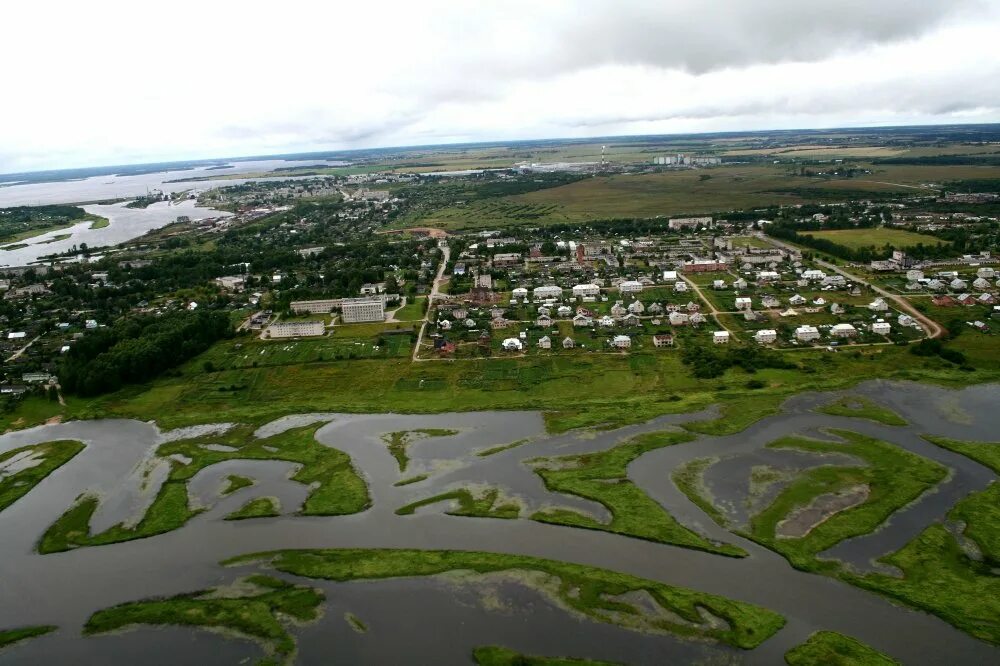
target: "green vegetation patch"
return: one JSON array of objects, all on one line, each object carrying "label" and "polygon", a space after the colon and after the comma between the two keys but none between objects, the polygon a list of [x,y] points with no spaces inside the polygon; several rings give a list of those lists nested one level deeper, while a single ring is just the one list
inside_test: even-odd
[{"label": "green vegetation patch", "polygon": [[69,461],[85,448],[82,442],[69,440],[62,440],[23,447],[0,454],[0,511],[5,509],[26,494],[51,473]]},{"label": "green vegetation patch", "polygon": [[18,628],[6,630],[0,630],[0,649],[14,644],[19,642],[33,638],[55,631],[57,627],[49,625],[43,625]]},{"label": "green vegetation patch", "polygon": [[292,584],[269,576],[255,575],[238,581],[231,589],[217,588],[166,598],[127,603],[94,613],[84,627],[84,635],[93,635],[116,630],[133,625],[176,625],[228,631],[260,643],[268,653],[282,663],[291,663],[296,650],[296,641],[287,628],[291,622],[308,622],[319,618],[319,607],[326,598],[320,590]]},{"label": "green vegetation patch", "polygon": [[412,515],[418,508],[446,501],[455,501],[458,505],[457,509],[446,512],[450,515],[473,517],[484,517],[510,519],[518,518],[522,507],[517,501],[503,497],[498,489],[494,488],[477,489],[471,488],[460,488],[414,502],[396,510],[396,515]]},{"label": "green vegetation patch", "polygon": [[936,445],[968,457],[990,468],[1000,475],[1000,443],[974,442],[965,442],[944,437],[925,435],[924,439]]},{"label": "green vegetation patch", "polygon": [[[812,571],[820,570],[831,571],[838,567],[835,562],[816,560],[817,555],[846,539],[869,533],[877,529],[894,513],[943,480],[947,474],[946,467],[888,443],[845,430],[830,430],[833,434],[845,439],[844,443],[823,441],[801,437],[787,437],[771,443],[768,448],[786,448],[822,454],[846,454],[860,459],[858,465],[831,464],[806,470],[788,484],[769,506],[751,519],[749,537],[782,554],[797,568]],[[805,535],[796,538],[779,536],[779,523],[795,518],[797,512],[809,506],[822,496],[829,497],[856,488],[866,488],[863,500],[839,511],[833,505],[827,515],[813,516],[803,530]]]},{"label": "green vegetation patch", "polygon": [[720,510],[716,507],[704,482],[704,474],[707,469],[718,461],[719,457],[705,457],[690,460],[676,468],[672,474],[672,479],[677,488],[682,492],[693,502],[721,526],[726,526],[727,521]]},{"label": "green vegetation patch", "polygon": [[456,435],[459,431],[447,429],[417,429],[405,431],[398,431],[386,434],[383,438],[390,452],[397,461],[401,473],[405,472],[409,463],[408,448],[416,439],[430,437],[440,437]]},{"label": "green vegetation patch", "polygon": [[517,441],[481,450],[476,455],[480,457],[486,457],[511,449],[521,446],[531,441],[531,438],[525,438]]},{"label": "green vegetation patch", "polygon": [[535,467],[549,491],[574,495],[598,502],[606,507],[612,515],[611,522],[606,524],[575,511],[564,509],[547,509],[535,513],[532,518],[542,522],[607,531],[652,541],[686,547],[729,556],[742,557],[746,555],[743,550],[731,545],[714,543],[683,526],[627,477],[627,465],[643,454],[656,449],[692,440],[693,435],[677,432],[659,432],[640,436],[605,451],[565,457],[534,459],[532,463],[548,465]]},{"label": "green vegetation patch", "polygon": [[[312,487],[301,510],[303,515],[342,515],[360,512],[369,507],[371,502],[366,483],[356,472],[348,455],[316,442],[314,435],[320,424],[290,430],[265,439],[254,438],[250,426],[237,427],[224,434],[215,434],[163,444],[157,451],[158,456],[170,459],[170,472],[159,493],[139,523],[133,527],[118,524],[99,534],[90,535],[90,520],[99,503],[96,497],[84,497],[50,526],[40,541],[39,552],[44,554],[64,551],[76,547],[102,545],[151,536],[179,528],[202,510],[190,507],[187,484],[198,472],[220,462],[237,459],[286,461],[302,465],[290,478]],[[208,444],[221,444],[233,450],[208,449]]]},{"label": "green vegetation patch", "polygon": [[275,517],[280,515],[280,504],[277,498],[271,497],[262,497],[251,500],[238,510],[229,514],[224,518],[227,520],[239,520],[266,517]]},{"label": "green vegetation patch", "polygon": [[226,484],[221,491],[221,496],[228,496],[243,488],[254,485],[255,481],[250,478],[238,475],[228,475],[225,480]]},{"label": "green vegetation patch", "polygon": [[788,651],[785,656],[785,662],[791,666],[890,666],[899,665],[897,661],[874,649],[848,636],[833,631],[820,631],[811,635],[806,642]]},{"label": "green vegetation patch", "polygon": [[430,476],[427,474],[420,474],[400,480],[393,484],[396,487],[400,487],[413,484],[427,479]]},{"label": "green vegetation patch", "polygon": [[230,565],[260,563],[288,574],[340,581],[435,575],[451,572],[473,572],[479,574],[516,571],[535,574],[529,578],[564,607],[594,619],[642,631],[665,632],[686,636],[714,639],[735,647],[753,649],[784,625],[784,618],[764,608],[603,569],[525,556],[480,552],[395,549],[331,549],[327,550],[290,550],[241,556],[223,563]]},{"label": "green vegetation patch", "polygon": [[862,418],[893,426],[905,426],[908,422],[895,412],[883,406],[864,396],[851,395],[842,397],[816,410],[829,415]]},{"label": "green vegetation patch", "polygon": [[344,619],[355,632],[362,634],[367,633],[368,629],[367,625],[362,620],[352,613],[346,612],[344,615]]},{"label": "green vegetation patch", "polygon": [[[903,573],[901,577],[879,574],[844,576],[852,583],[885,594],[910,605],[937,615],[953,625],[980,639],[1000,646],[1000,578],[996,574],[1000,558],[1000,484],[995,481],[987,490],[969,495],[950,512],[949,519],[959,524],[951,529],[946,525],[934,524],[925,529],[918,537],[898,551],[879,560],[896,567]],[[975,548],[971,549],[959,539],[957,533],[963,524],[962,536],[974,542]]]},{"label": "green vegetation patch", "polygon": [[549,657],[524,655],[510,649],[498,646],[484,646],[473,649],[473,658],[478,666],[612,666],[615,662],[596,661],[592,660],[561,657]]}]

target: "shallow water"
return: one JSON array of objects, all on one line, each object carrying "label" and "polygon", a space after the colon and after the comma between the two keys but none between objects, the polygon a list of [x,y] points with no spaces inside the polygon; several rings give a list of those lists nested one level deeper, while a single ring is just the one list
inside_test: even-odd
[{"label": "shallow water", "polygon": [[[142,473],[160,442],[177,436],[143,422],[112,420],[57,424],[0,436],[0,452],[29,444],[60,439],[81,439],[87,448],[0,515],[0,627],[48,623],[60,625],[61,631],[0,653],[0,663],[67,663],[75,648],[90,663],[131,663],[163,645],[162,635],[186,637],[171,641],[173,661],[231,663],[260,651],[255,645],[188,630],[145,630],[97,639],[80,639],[78,631],[92,612],[119,603],[224,584],[251,570],[220,568],[218,561],[241,554],[288,547],[397,547],[484,550],[532,555],[599,566],[759,604],[787,616],[789,625],[756,650],[738,655],[748,663],[779,663],[785,651],[819,628],[845,632],[909,664],[997,663],[1000,650],[970,637],[932,616],[901,608],[880,597],[828,578],[796,571],[780,556],[723,530],[674,487],[669,473],[694,457],[719,456],[723,461],[705,476],[721,503],[742,504],[751,465],[765,463],[799,468],[810,457],[763,449],[767,443],[791,434],[816,436],[821,428],[838,427],[879,437],[941,462],[952,470],[949,480],[902,511],[877,533],[844,542],[828,552],[860,569],[871,568],[871,559],[898,548],[929,523],[941,519],[956,499],[996,478],[982,466],[923,441],[917,434],[930,433],[967,440],[994,440],[1000,416],[995,409],[1000,386],[979,386],[956,392],[913,385],[869,382],[856,390],[899,412],[911,425],[893,428],[859,419],[830,416],[809,411],[841,394],[802,395],[790,400],[781,414],[766,418],[735,436],[707,437],[650,452],[631,464],[628,476],[686,525],[710,537],[742,546],[751,556],[735,559],[588,530],[558,527],[525,520],[497,520],[446,516],[447,504],[428,507],[412,517],[393,513],[404,504],[469,483],[490,484],[524,500],[527,507],[569,506],[607,519],[606,509],[592,502],[549,492],[524,460],[602,450],[634,435],[706,418],[706,414],[670,415],[618,430],[545,435],[541,413],[493,412],[427,415],[298,415],[267,424],[256,434],[264,436],[316,422],[318,442],[346,451],[369,485],[374,506],[360,514],[338,517],[295,516],[309,489],[289,479],[297,466],[273,461],[228,461],[202,471],[189,484],[193,503],[208,509],[180,530],[148,539],[45,556],[32,552],[39,536],[84,491],[101,495],[102,524],[135,516],[163,479]],[[441,579],[401,579],[343,584],[317,583],[329,592],[326,614],[319,623],[300,629],[300,663],[468,663],[473,646],[497,643],[532,653],[615,659],[629,663],[688,663],[696,659],[730,657],[725,647],[644,634],[571,616],[532,589],[510,581],[455,584]],[[418,439],[408,448],[412,466],[402,475],[382,438],[386,433],[429,428],[456,429],[456,435]],[[226,522],[223,516],[259,496],[278,496],[285,516]],[[255,478],[256,484],[223,498],[219,492],[229,473]],[[351,611],[369,625],[368,633],[355,633],[342,618]],[[475,452],[523,439],[528,443],[484,458]],[[396,488],[394,482],[420,472],[431,473],[429,480]]]}]

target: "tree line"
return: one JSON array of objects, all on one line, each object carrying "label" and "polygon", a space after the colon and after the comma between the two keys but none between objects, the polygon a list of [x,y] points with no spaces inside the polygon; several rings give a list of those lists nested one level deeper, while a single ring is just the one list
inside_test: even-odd
[{"label": "tree line", "polygon": [[61,386],[68,392],[84,396],[92,396],[113,391],[127,384],[146,382],[206,350],[216,341],[231,334],[231,327],[228,316],[222,312],[195,312],[179,311],[160,316],[146,315],[124,318],[109,327],[90,332],[79,339],[63,359],[59,372]]}]

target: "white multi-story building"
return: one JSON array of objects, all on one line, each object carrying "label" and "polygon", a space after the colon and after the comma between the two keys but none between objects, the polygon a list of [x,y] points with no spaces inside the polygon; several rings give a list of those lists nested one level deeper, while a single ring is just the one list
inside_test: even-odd
[{"label": "white multi-story building", "polygon": [[572,290],[574,298],[580,298],[590,296],[600,296],[600,286],[593,284],[580,284],[573,286]]},{"label": "white multi-story building", "polygon": [[323,321],[289,322],[285,322],[279,321],[269,326],[265,331],[265,336],[273,339],[299,337],[317,336],[324,334],[325,328]]},{"label": "white multi-story building", "polygon": [[848,337],[853,337],[857,335],[857,330],[853,325],[845,323],[840,323],[831,327],[830,334],[835,337],[847,338]]},{"label": "white multi-story building", "polygon": [[819,339],[820,335],[819,331],[815,326],[807,325],[802,325],[795,329],[795,336],[798,341],[810,341]]},{"label": "white multi-story building", "polygon": [[533,289],[533,298],[536,299],[561,298],[562,294],[562,288],[556,285],[548,285],[546,286],[537,287]]},{"label": "white multi-story building", "polygon": [[371,322],[382,321],[385,319],[385,313],[384,300],[380,298],[358,298],[356,299],[343,299],[341,304],[342,322],[347,323]]},{"label": "white multi-story building", "polygon": [[777,338],[777,332],[773,329],[762,329],[755,332],[754,337],[759,344],[768,344],[776,342]]},{"label": "white multi-story building", "polygon": [[881,321],[877,321],[871,325],[871,330],[873,334],[887,336],[891,333],[891,323]]},{"label": "white multi-story building", "polygon": [[730,335],[729,331],[713,331],[713,344],[727,344],[730,340]]},{"label": "white multi-story building", "polygon": [[619,289],[620,293],[632,293],[641,292],[643,288],[643,284],[638,281],[631,280],[623,282],[619,285]]}]

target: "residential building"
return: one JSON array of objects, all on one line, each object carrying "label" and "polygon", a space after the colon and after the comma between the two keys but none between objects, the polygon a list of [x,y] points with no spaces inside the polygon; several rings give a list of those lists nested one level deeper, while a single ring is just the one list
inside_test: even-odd
[{"label": "residential building", "polygon": [[887,336],[891,333],[891,326],[888,322],[878,321],[871,325],[871,330],[873,334]]},{"label": "residential building", "polygon": [[548,336],[544,336],[538,340],[537,344],[540,349],[547,349],[545,350],[551,349],[551,338]]},{"label": "residential building", "polygon": [[770,344],[776,342],[777,338],[777,331],[773,329],[763,329],[755,332],[754,337],[759,344]]},{"label": "residential building", "polygon": [[713,344],[727,344],[730,340],[730,335],[729,331],[713,331]]},{"label": "residential building", "polygon": [[883,298],[877,298],[867,305],[868,309],[874,312],[884,312],[888,310],[888,305]]},{"label": "residential building", "polygon": [[517,338],[508,338],[503,340],[501,344],[503,349],[506,351],[523,351],[523,343]]},{"label": "residential building", "polygon": [[853,337],[857,335],[857,330],[853,325],[846,323],[839,323],[831,327],[830,334],[835,337],[847,338],[848,337]]},{"label": "residential building", "polygon": [[580,298],[588,296],[600,296],[600,286],[593,284],[579,284],[572,287],[573,298]]},{"label": "residential building", "polygon": [[617,348],[622,349],[631,348],[631,338],[626,335],[615,335],[612,341],[612,345]]},{"label": "residential building", "polygon": [[619,286],[620,293],[632,293],[641,292],[643,288],[643,284],[641,282],[632,280],[622,282]]},{"label": "residential building", "polygon": [[548,285],[534,288],[533,291],[533,298],[537,300],[542,299],[556,299],[562,297],[562,288],[556,285]]},{"label": "residential building", "polygon": [[820,335],[819,331],[816,327],[809,325],[802,325],[795,329],[795,336],[798,341],[810,341],[819,339]]},{"label": "residential building", "polygon": [[674,344],[674,339],[672,335],[666,334],[653,335],[653,341],[654,347],[660,348],[667,347],[672,347]]},{"label": "residential building", "polygon": [[567,337],[562,341],[562,345],[564,349],[572,349],[575,347],[575,343],[573,339],[569,337]]},{"label": "residential building", "polygon": [[752,307],[752,299],[749,297],[737,297],[735,300],[735,306],[736,310],[740,311],[745,310],[750,310]]}]

